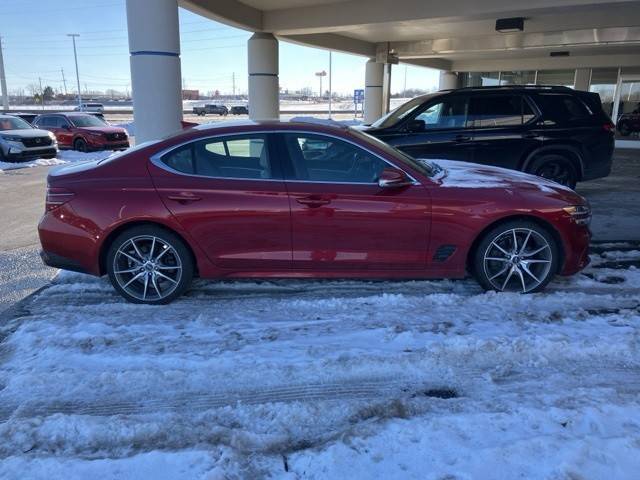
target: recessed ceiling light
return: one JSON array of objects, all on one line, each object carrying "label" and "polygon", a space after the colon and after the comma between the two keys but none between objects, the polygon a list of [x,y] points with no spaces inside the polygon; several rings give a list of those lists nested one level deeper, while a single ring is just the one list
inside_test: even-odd
[{"label": "recessed ceiling light", "polygon": [[501,33],[509,33],[520,32],[524,30],[524,17],[513,17],[511,18],[505,18],[496,20],[495,30]]}]

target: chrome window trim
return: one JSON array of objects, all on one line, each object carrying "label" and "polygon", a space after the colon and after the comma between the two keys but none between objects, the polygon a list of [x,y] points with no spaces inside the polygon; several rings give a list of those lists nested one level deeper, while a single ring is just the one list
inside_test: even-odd
[{"label": "chrome window trim", "polygon": [[325,136],[346,142],[359,148],[378,158],[387,164],[396,169],[400,170],[411,179],[413,185],[418,186],[422,184],[412,175],[380,155],[361,145],[351,140],[336,135],[305,130],[293,129],[285,129],[281,130],[259,130],[247,132],[235,133],[228,133],[217,135],[206,136],[189,140],[162,150],[149,157],[150,162],[160,168],[171,173],[190,177],[221,180],[235,180],[252,181],[301,183],[351,185],[379,185],[375,182],[336,182],[322,181],[300,180],[293,180],[281,178],[275,179],[265,179],[261,178],[257,179],[238,177],[222,177],[193,174],[178,171],[165,164],[161,158],[165,155],[184,146],[195,142],[204,141],[212,139],[218,139],[222,140],[227,137],[243,136],[248,135],[262,135],[280,133],[289,133],[313,135]]}]

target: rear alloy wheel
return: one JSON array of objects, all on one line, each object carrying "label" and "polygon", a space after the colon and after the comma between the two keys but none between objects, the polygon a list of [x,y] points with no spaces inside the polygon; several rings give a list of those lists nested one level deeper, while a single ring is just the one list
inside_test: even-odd
[{"label": "rear alloy wheel", "polygon": [[556,154],[546,154],[534,160],[528,170],[532,174],[545,178],[574,189],[577,183],[578,177],[578,173],[572,162],[564,156]]},{"label": "rear alloy wheel", "polygon": [[629,136],[631,133],[631,131],[627,123],[626,122],[622,122],[622,123],[618,125],[618,132],[619,132],[621,136]]},{"label": "rear alloy wheel", "polygon": [[87,152],[88,150],[88,146],[86,141],[82,138],[79,138],[74,141],[73,147],[74,145],[74,150],[81,152]]},{"label": "rear alloy wheel", "polygon": [[182,294],[189,286],[193,277],[194,266],[191,254],[180,238],[162,228],[151,226],[133,227],[119,235],[110,247],[107,258],[107,271],[113,286],[124,298],[133,303],[160,304],[168,303]]},{"label": "rear alloy wheel", "polygon": [[541,290],[553,277],[558,269],[558,249],[555,240],[546,230],[533,222],[523,221],[513,221],[500,226],[488,232],[478,246],[474,255],[474,274],[479,283],[487,290],[506,291],[525,293],[529,293]]}]

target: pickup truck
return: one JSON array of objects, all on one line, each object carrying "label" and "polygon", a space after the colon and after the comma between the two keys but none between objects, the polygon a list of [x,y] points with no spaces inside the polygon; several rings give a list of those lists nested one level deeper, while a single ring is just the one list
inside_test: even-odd
[{"label": "pickup truck", "polygon": [[204,116],[207,114],[217,114],[221,116],[226,116],[229,112],[227,107],[223,105],[212,104],[208,104],[203,106],[193,106],[193,113],[197,115]]}]

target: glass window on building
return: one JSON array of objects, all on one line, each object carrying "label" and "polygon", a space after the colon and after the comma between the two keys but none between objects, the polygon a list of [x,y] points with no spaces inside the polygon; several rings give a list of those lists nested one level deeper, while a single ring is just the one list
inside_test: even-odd
[{"label": "glass window on building", "polygon": [[575,75],[575,69],[569,70],[542,70],[538,71],[537,79],[537,83],[541,85],[557,85],[570,87],[574,87]]},{"label": "glass window on building", "polygon": [[462,74],[462,86],[465,87],[496,86],[499,84],[499,72],[466,72]]},{"label": "glass window on building", "polygon": [[600,96],[604,111],[611,116],[612,114],[614,97],[618,76],[618,68],[593,68],[591,75],[591,81],[589,91],[594,93],[598,93]]},{"label": "glass window on building", "polygon": [[500,85],[531,85],[535,83],[535,78],[536,76],[535,71],[531,70],[529,71],[505,71],[501,72],[500,79]]}]

